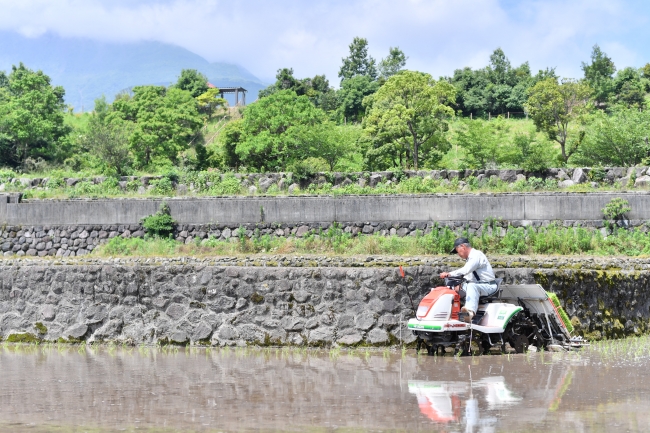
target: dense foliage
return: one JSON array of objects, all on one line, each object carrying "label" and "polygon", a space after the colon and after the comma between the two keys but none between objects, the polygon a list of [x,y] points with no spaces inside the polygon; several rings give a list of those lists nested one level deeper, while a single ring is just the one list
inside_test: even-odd
[{"label": "dense foliage", "polygon": [[75,114],[64,102],[64,89],[52,85],[46,73],[31,70],[21,64],[8,73],[0,72],[0,165],[16,171],[42,173],[54,179],[54,169],[114,176],[141,173],[193,172],[198,170],[241,171],[291,171],[298,179],[316,171],[353,171],[427,169],[504,168],[519,167],[534,173],[552,166],[579,165],[589,166],[650,164],[650,111],[647,106],[650,89],[650,66],[617,69],[612,60],[596,44],[589,61],[581,64],[585,76],[579,79],[559,78],[552,67],[533,74],[527,62],[515,67],[499,47],[491,54],[487,67],[457,69],[452,76],[436,79],[425,73],[405,69],[409,58],[397,47],[391,47],[385,58],[377,60],[370,55],[368,39],[356,37],[349,46],[349,54],[341,60],[338,90],[322,75],[305,78],[296,77],[292,68],[279,68],[275,83],[260,92],[258,100],[245,107],[230,107],[199,70],[181,70],[177,82],[168,87],[149,85],[136,87],[115,97],[112,103],[99,98],[92,113]]}]

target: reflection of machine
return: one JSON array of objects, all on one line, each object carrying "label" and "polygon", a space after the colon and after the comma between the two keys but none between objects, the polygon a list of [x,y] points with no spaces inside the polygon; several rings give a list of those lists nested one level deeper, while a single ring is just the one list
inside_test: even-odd
[{"label": "reflection of machine", "polygon": [[482,394],[489,410],[502,408],[520,403],[521,399],[507,388],[503,377],[490,376],[475,382],[455,382],[409,381],[408,386],[409,392],[416,395],[421,413],[433,421],[439,423],[460,422],[464,421],[467,426],[474,426],[485,427],[494,425],[497,419],[493,417],[481,418],[479,412],[479,401],[475,398],[474,393]]},{"label": "reflection of machine", "polygon": [[416,381],[409,381],[408,386],[409,392],[416,395],[421,412],[430,419],[439,423],[456,422],[460,419],[461,405],[461,400],[460,395],[466,392],[468,384],[461,382],[438,382]]},{"label": "reflection of machine", "polygon": [[416,317],[409,320],[408,326],[418,338],[418,351],[423,345],[431,355],[446,347],[453,347],[456,352],[480,354],[485,353],[493,347],[498,347],[505,353],[507,342],[518,354],[526,351],[531,344],[538,348],[549,347],[576,347],[584,344],[580,338],[572,338],[543,288],[539,285],[501,285],[494,295],[480,298],[478,310],[471,323],[466,323],[461,312],[461,295],[451,288],[460,284],[461,279],[447,278],[444,286],[435,288],[421,300],[416,313]]},{"label": "reflection of machine", "polygon": [[462,426],[466,432],[494,432],[499,422],[499,412],[517,406],[518,420],[528,422],[542,422],[549,412],[557,410],[563,395],[571,382],[571,368],[562,368],[558,370],[550,367],[546,378],[538,376],[538,383],[519,383],[519,387],[515,389],[505,381],[507,377],[487,375],[478,380],[471,381],[471,370],[468,380],[438,381],[408,380],[408,391],[416,396],[421,414],[433,422],[441,424],[454,424]]}]

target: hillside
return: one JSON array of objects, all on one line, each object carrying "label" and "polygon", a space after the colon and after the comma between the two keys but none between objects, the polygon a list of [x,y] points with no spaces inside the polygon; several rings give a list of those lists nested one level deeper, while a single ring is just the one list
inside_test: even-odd
[{"label": "hillside", "polygon": [[0,32],[0,70],[9,71],[12,65],[22,62],[31,69],[41,69],[52,78],[54,84],[63,86],[66,91],[66,102],[75,107],[76,111],[92,109],[95,98],[105,95],[110,102],[118,92],[137,85],[154,84],[167,85],[174,82],[182,69],[196,69],[206,75],[212,83],[219,87],[241,86],[249,90],[247,102],[256,100],[258,91],[267,85],[241,66],[221,62],[211,63],[197,55],[183,48],[158,42],[118,43],[101,42],[75,38],[62,38],[49,34],[36,38],[27,38],[15,33]]}]

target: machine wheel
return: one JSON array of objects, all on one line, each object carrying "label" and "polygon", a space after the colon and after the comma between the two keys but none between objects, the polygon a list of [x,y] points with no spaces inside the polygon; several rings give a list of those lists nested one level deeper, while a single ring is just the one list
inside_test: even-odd
[{"label": "machine wheel", "polygon": [[527,351],[528,347],[529,344],[528,339],[525,335],[514,335],[510,340],[509,342],[514,349],[516,353],[523,353]]}]

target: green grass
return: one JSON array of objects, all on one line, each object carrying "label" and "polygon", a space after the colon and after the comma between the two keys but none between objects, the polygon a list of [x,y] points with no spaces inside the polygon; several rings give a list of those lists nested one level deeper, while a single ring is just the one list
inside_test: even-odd
[{"label": "green grass", "polygon": [[650,256],[650,235],[638,229],[627,230],[619,229],[605,238],[600,231],[581,228],[568,228],[551,225],[537,229],[529,228],[509,228],[503,236],[500,229],[486,230],[479,234],[457,233],[446,227],[436,227],[429,233],[403,237],[394,236],[366,235],[353,236],[336,227],[311,233],[302,238],[292,237],[276,237],[254,233],[250,239],[245,237],[233,238],[227,241],[210,238],[185,244],[172,239],[152,238],[145,239],[116,237],[93,251],[94,256],[157,256],[168,257],[188,255],[194,256],[227,255],[266,253],[282,255],[318,254],[342,256],[369,255],[391,255],[402,256],[446,254],[451,250],[455,238],[460,234],[467,236],[474,247],[489,254],[518,255],[547,255],[552,254],[571,255],[620,256]]}]

